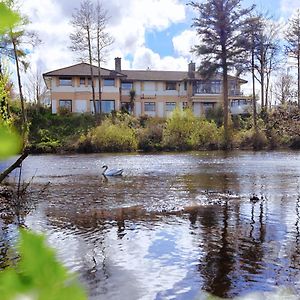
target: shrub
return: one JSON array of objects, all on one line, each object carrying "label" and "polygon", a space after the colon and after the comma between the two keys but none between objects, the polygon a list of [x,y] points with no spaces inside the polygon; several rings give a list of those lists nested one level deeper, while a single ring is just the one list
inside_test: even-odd
[{"label": "shrub", "polygon": [[106,119],[102,124],[94,129],[90,132],[91,136],[91,143],[97,151],[133,151],[137,149],[137,139],[134,130],[124,124],[113,124],[110,119]]},{"label": "shrub", "polygon": [[214,121],[217,126],[219,127],[223,124],[224,112],[223,107],[220,105],[219,105],[214,108],[210,108],[206,111],[205,115],[207,120],[212,121]]},{"label": "shrub", "polygon": [[173,149],[184,150],[191,149],[190,140],[191,135],[197,122],[197,118],[195,117],[193,113],[190,109],[182,110],[176,108],[168,119],[167,118],[166,126],[163,131],[163,146],[169,149]]},{"label": "shrub", "polygon": [[196,125],[194,129],[191,134],[190,143],[193,149],[199,149],[203,148],[216,149],[219,147],[220,139],[220,130],[218,130],[217,126],[214,121],[210,122],[204,119],[199,119],[196,123]]}]

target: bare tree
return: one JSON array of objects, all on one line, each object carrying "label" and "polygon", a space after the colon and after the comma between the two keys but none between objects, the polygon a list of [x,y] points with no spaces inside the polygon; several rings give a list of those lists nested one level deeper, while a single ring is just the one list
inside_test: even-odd
[{"label": "bare tree", "polygon": [[188,3],[198,12],[198,17],[194,18],[192,26],[196,28],[197,33],[201,41],[199,45],[194,46],[194,52],[203,59],[200,68],[200,72],[208,77],[217,71],[222,69],[222,75],[224,111],[224,145],[227,149],[229,145],[229,135],[228,120],[229,116],[228,99],[228,71],[236,65],[245,63],[245,55],[246,51],[245,46],[246,35],[245,27],[249,19],[249,15],[254,7],[242,9],[241,4],[241,0],[208,0],[203,3],[199,3],[192,1]]},{"label": "bare tree", "polygon": [[255,64],[256,70],[258,74],[256,78],[260,84],[261,88],[261,102],[262,108],[267,109],[268,105],[268,98],[270,82],[271,75],[273,70],[279,68],[280,59],[278,55],[280,51],[280,45],[278,35],[278,25],[276,25],[268,18],[260,16],[260,21],[259,21],[261,25],[259,30],[256,34]]},{"label": "bare tree", "polygon": [[98,80],[99,96],[99,100],[101,104],[102,95],[101,74],[101,62],[105,61],[105,57],[106,55],[105,51],[109,46],[113,44],[114,40],[109,34],[106,30],[107,23],[109,18],[108,15],[108,11],[103,9],[102,5],[98,0],[95,11],[96,17],[95,15],[96,25],[96,58],[98,66]]},{"label": "bare tree", "polygon": [[26,96],[29,100],[34,101],[39,107],[41,104],[41,96],[45,93],[46,89],[40,68],[36,68],[35,70],[29,67],[26,78],[25,88],[25,92]]},{"label": "bare tree", "polygon": [[274,89],[276,100],[277,100],[283,105],[287,103],[291,103],[293,101],[294,93],[295,95],[294,82],[293,77],[289,74],[284,73],[280,73],[275,83]]},{"label": "bare tree", "polygon": [[287,55],[293,59],[296,60],[297,66],[297,90],[298,108],[300,108],[300,9],[298,9],[295,13],[295,15],[289,20],[288,24],[288,28],[285,34],[286,44],[287,42],[286,49]]},{"label": "bare tree", "polygon": [[95,16],[93,3],[89,0],[83,0],[80,5],[80,9],[76,9],[72,17],[71,23],[74,29],[74,32],[70,34],[70,39],[72,43],[71,50],[77,53],[80,60],[88,62],[90,66],[91,85],[92,91],[92,98],[94,109],[95,114],[97,114],[97,109],[95,95],[94,75],[93,66],[93,51],[92,46],[94,38],[95,26]]}]

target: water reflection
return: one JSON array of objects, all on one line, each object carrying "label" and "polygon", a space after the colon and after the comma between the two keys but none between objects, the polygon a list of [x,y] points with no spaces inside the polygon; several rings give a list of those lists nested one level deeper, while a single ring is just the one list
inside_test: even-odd
[{"label": "water reflection", "polygon": [[[103,155],[31,156],[26,163],[24,173],[29,178],[36,172],[34,183],[36,190],[32,196],[37,206],[25,220],[27,226],[46,233],[51,245],[58,249],[59,256],[68,268],[79,273],[82,281],[88,288],[91,299],[173,299],[195,299],[202,289],[221,297],[232,297],[254,291],[271,291],[278,285],[290,286],[300,293],[300,245],[300,195],[299,191],[300,169],[300,154],[293,152],[255,153],[241,152],[226,154],[219,152],[200,153],[133,155]],[[124,168],[124,177],[103,179],[100,167],[105,164]],[[37,190],[49,181],[48,192],[41,198]],[[252,194],[258,195],[258,201],[249,201]]]}]

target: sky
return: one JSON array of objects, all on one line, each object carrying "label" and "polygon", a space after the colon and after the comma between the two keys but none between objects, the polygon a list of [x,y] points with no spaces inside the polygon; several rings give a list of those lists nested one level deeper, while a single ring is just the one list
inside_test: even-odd
[{"label": "sky", "polygon": [[[191,47],[197,43],[197,37],[194,30],[191,26],[194,13],[190,6],[186,5],[187,1],[176,0],[101,0],[110,17],[107,26],[109,32],[113,37],[115,41],[109,50],[104,67],[114,69],[114,57],[122,57],[122,69],[145,69],[149,68],[153,70],[187,70],[188,62],[192,60],[198,63],[198,59],[190,51]],[[29,29],[35,30],[43,42],[38,46],[30,51],[30,60],[33,70],[37,69],[41,72],[45,72],[68,66],[78,62],[75,55],[69,50],[70,42],[69,35],[72,31],[70,20],[75,8],[80,6],[80,0],[21,0],[22,11],[28,16],[31,22]],[[296,8],[300,6],[299,0],[244,0],[243,3],[247,6],[255,3],[259,10],[267,11],[278,20],[287,19]]]}]

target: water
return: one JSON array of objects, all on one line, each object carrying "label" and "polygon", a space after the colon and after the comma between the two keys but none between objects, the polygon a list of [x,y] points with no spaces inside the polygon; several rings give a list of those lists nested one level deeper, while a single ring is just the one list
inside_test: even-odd
[{"label": "water", "polygon": [[[33,177],[31,187],[32,197],[35,207],[25,218],[25,223],[28,227],[45,233],[51,246],[57,249],[59,258],[71,271],[78,272],[81,281],[88,290],[90,299],[196,299],[205,291],[221,297],[243,296],[251,292],[272,292],[278,287],[290,288],[295,294],[300,294],[300,152],[205,152],[154,154],[121,154],[65,155],[51,155],[31,156],[24,162],[23,175],[27,181]],[[101,176],[101,168],[103,164],[113,167],[124,168],[124,176],[120,178],[105,178]],[[0,240],[10,241],[15,235],[14,227],[8,226],[4,236]],[[8,245],[1,243],[1,259],[5,261]],[[258,201],[249,201],[254,194],[258,197]],[[47,184],[45,191],[41,192]]]}]

